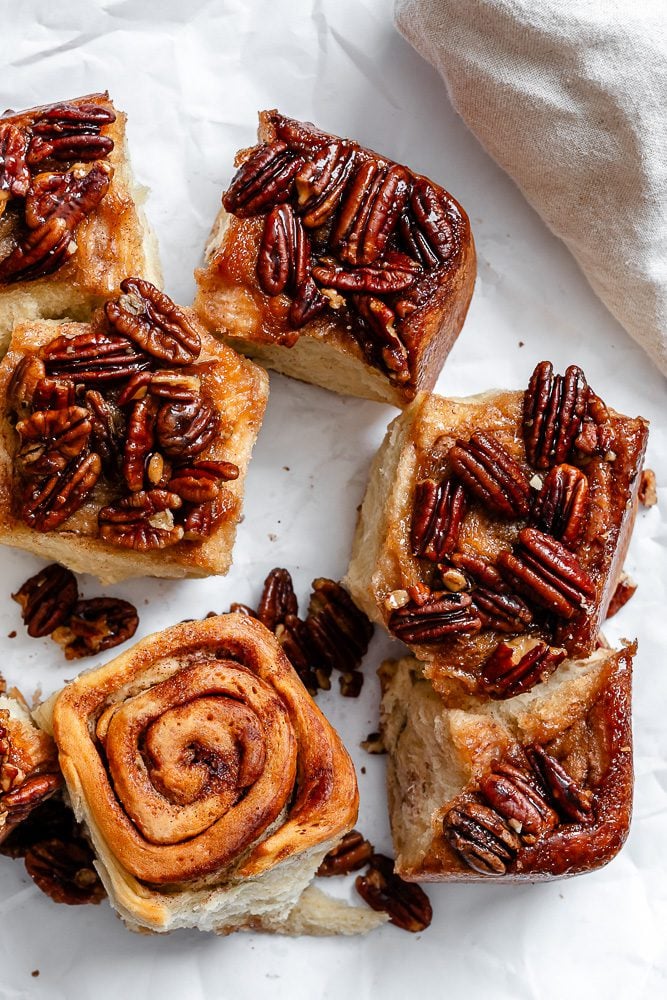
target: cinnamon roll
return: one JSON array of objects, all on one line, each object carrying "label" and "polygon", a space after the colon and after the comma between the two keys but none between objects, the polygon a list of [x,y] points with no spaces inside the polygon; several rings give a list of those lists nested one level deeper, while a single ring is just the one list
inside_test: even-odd
[{"label": "cinnamon roll", "polygon": [[[355,823],[359,797],[353,765],[338,735],[315,706],[274,637],[262,624],[246,615],[230,614],[178,625],[148,637],[110,663],[80,676],[42,708],[41,722],[54,733],[67,786],[77,818],[85,822],[97,855],[97,866],[113,906],[131,929],[165,932],[182,926],[225,933],[244,928],[291,931],[287,920],[311,880],[323,857]],[[370,912],[364,928],[374,925]]]}]

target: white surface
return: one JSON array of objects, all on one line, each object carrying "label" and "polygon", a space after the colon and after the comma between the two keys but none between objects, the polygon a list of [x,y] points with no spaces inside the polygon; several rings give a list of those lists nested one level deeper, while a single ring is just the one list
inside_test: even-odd
[{"label": "white surface", "polygon": [[[257,3],[156,0],[105,4],[24,0],[10,5],[2,23],[0,105],[19,108],[108,87],[118,106],[130,112],[130,141],[136,173],[153,191],[147,210],[160,236],[169,293],[184,304],[192,300],[192,276],[238,147],[252,143],[258,108],[275,106],[373,146],[444,183],[470,212],[479,254],[479,279],[468,321],[439,382],[440,391],[460,395],[496,386],[523,387],[536,361],[548,356],[561,372],[570,361],[582,364],[594,388],[615,408],[653,420],[649,457],[662,487],[660,507],[640,514],[627,565],[640,584],[636,597],[607,628],[609,638],[640,636],[635,688],[636,802],[631,837],[621,856],[602,872],[559,883],[531,886],[436,886],[429,889],[435,915],[429,930],[414,937],[389,926],[365,939],[294,940],[248,935],[219,939],[189,931],[158,939],[126,932],[108,907],[56,907],[33,886],[20,864],[0,858],[0,996],[111,1000],[135,998],[287,998],[291,1000],[426,997],[514,1000],[649,998],[665,996],[667,897],[664,851],[667,840],[667,772],[665,626],[667,593],[665,464],[667,415],[664,381],[596,299],[569,256],[453,114],[439,79],[394,31],[383,0]],[[269,406],[248,479],[247,500],[231,574],[225,579],[176,583],[141,581],[105,590],[138,603],[142,635],[186,617],[227,608],[231,600],[255,601],[266,571],[278,564],[291,569],[302,601],[315,575],[342,576],[370,459],[394,410],[272,376]],[[381,758],[367,756],[357,745],[377,724],[376,665],[395,644],[377,636],[365,664],[366,682],[360,700],[342,699],[335,689],[318,699],[362,767],[360,828],[385,852],[390,852]],[[10,682],[49,693],[75,672],[50,640],[28,640],[9,593],[38,568],[37,560],[8,549],[1,553],[0,662]],[[82,579],[86,595],[102,592],[96,580]]]}]

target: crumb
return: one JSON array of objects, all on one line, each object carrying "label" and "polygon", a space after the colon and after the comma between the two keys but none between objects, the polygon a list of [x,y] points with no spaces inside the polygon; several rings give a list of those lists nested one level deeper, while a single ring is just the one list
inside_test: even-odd
[{"label": "crumb", "polygon": [[38,969],[36,969],[31,972],[31,976],[34,977],[38,977],[40,974],[40,970]]},{"label": "crumb", "polygon": [[276,541],[278,536],[274,533],[270,532],[272,533],[268,533],[268,538],[271,542],[275,542]]},{"label": "crumb", "polygon": [[366,767],[364,766],[363,765],[360,769],[361,773],[365,775],[366,773]]},{"label": "crumb", "polygon": [[290,472],[290,467],[288,466],[283,466],[283,470],[286,471]]},{"label": "crumb", "polygon": [[8,632],[8,638],[12,639],[16,637],[17,636],[17,632],[16,630],[12,630],[9,634]]},{"label": "crumb", "polygon": [[149,601],[146,597],[143,602],[146,607],[149,603]]},{"label": "crumb", "polygon": [[519,348],[523,347],[525,342],[521,341],[519,341],[518,344]]}]

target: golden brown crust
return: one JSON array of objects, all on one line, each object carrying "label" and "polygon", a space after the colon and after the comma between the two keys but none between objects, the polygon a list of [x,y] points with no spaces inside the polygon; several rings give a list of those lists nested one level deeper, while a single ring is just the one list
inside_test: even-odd
[{"label": "golden brown crust", "polygon": [[7,404],[7,387],[18,362],[57,336],[71,337],[90,330],[87,324],[46,321],[21,324],[15,328],[9,351],[0,365],[0,391],[5,402],[0,419],[0,541],[58,561],[76,571],[93,573],[106,582],[144,575],[167,577],[203,576],[226,573],[229,568],[237,524],[240,518],[245,476],[253,446],[262,421],[268,395],[268,378],[262,369],[238,355],[206,332],[187,309],[183,311],[200,334],[202,348],[197,368],[204,390],[221,416],[216,436],[202,457],[234,463],[239,469],[238,479],[224,483],[225,512],[216,530],[201,543],[181,542],[165,550],[144,552],[117,548],[97,537],[97,513],[111,498],[108,488],[101,480],[84,505],[57,530],[40,532],[27,526],[16,511],[17,491],[14,462],[18,440]]},{"label": "golden brown crust", "polygon": [[[76,229],[77,250],[56,272],[34,280],[0,284],[0,340],[3,350],[14,323],[22,319],[71,317],[77,319],[87,319],[95,308],[111,295],[117,293],[121,280],[129,274],[137,274],[160,285],[161,272],[156,242],[141,209],[144,192],[136,186],[132,176],[126,140],[126,115],[114,107],[108,92],[80,97],[66,103],[77,105],[92,103],[115,114],[115,121],[101,128],[100,134],[113,140],[114,146],[106,159],[114,170],[109,188],[99,205],[85,217]],[[9,118],[3,118],[3,122],[31,120],[52,106],[29,109]]]},{"label": "golden brown crust", "polygon": [[[424,565],[412,552],[410,536],[415,483],[431,476],[436,480],[449,473],[449,451],[458,439],[467,440],[476,430],[490,431],[530,477],[534,474],[526,461],[521,434],[522,392],[495,391],[460,400],[422,394],[393,422],[373,466],[359,520],[350,567],[345,581],[357,603],[375,620],[387,625],[391,613],[385,602],[389,594],[424,582]],[[590,512],[583,537],[573,552],[595,583],[595,598],[570,619],[547,633],[538,623],[529,632],[566,648],[570,656],[588,656],[592,651],[619,575],[634,521],[641,468],[648,435],[646,420],[634,419],[609,411],[613,442],[608,456],[594,456],[582,467],[589,484]],[[426,671],[437,689],[446,694],[452,677],[474,690],[479,682],[480,666],[504,636],[491,628],[471,635],[459,635],[431,645],[411,644],[410,648],[426,663]],[[473,498],[461,527],[457,549],[492,561],[514,543],[526,520],[499,519]]]},{"label": "golden brown crust", "polygon": [[[564,664],[556,675],[531,693],[494,705],[470,697],[447,707],[436,699],[414,659],[383,665],[383,733],[390,757],[388,775],[390,811],[398,871],[405,878],[416,881],[472,881],[490,877],[472,869],[449,843],[442,823],[451,809],[475,797],[481,780],[502,762],[522,757],[522,747],[540,742],[592,799],[593,816],[591,823],[564,821],[538,838],[535,844],[524,843],[501,877],[502,882],[549,880],[594,870],[608,863],[621,848],[627,836],[631,819],[633,779],[631,713],[631,675],[636,643],[617,652],[601,651],[588,661]],[[435,719],[430,767],[441,779],[425,793],[408,783],[412,769],[420,767],[414,748],[423,747],[420,720]]]},{"label": "golden brown crust", "polygon": [[[105,883],[124,918],[161,931],[177,917],[179,926],[198,926],[198,912],[188,912],[189,891],[207,898],[212,913],[217,891],[220,910],[209,927],[234,930],[234,914],[225,914],[225,897],[241,884],[252,886],[265,874],[275,879],[277,870],[288,872],[313,858],[306,883],[329,846],[354,825],[359,799],[353,765],[340,740],[311,700],[273,636],[257,620],[234,614],[176,626],[145,639],[111,663],[80,676],[63,690],[53,707],[53,729],[66,782],[78,813],[84,816],[105,871]],[[271,904],[284,914],[287,900],[278,898]],[[253,916],[261,923],[262,907]],[[252,910],[242,918],[250,924]]]},{"label": "golden brown crust", "polygon": [[[405,406],[421,390],[432,389],[444,361],[463,324],[473,290],[476,272],[475,248],[468,218],[461,206],[448,193],[433,185],[450,206],[457,220],[458,250],[446,264],[420,277],[418,306],[401,321],[401,337],[409,352],[410,380],[400,384],[388,377],[387,371],[369,361],[354,336],[350,336],[350,323],[358,322],[345,306],[340,294],[329,296],[330,307],[295,331],[289,320],[291,298],[283,293],[270,297],[261,290],[255,270],[263,227],[262,218],[239,218],[222,210],[215,222],[207,249],[205,266],[196,272],[198,290],[194,308],[210,329],[223,335],[233,346],[271,368],[335,391]],[[273,111],[260,113],[259,140],[272,143],[285,123],[303,127]],[[244,162],[258,147],[240,152],[236,164]],[[359,149],[360,156],[377,157],[372,151]],[[413,174],[414,180],[427,180]]]}]

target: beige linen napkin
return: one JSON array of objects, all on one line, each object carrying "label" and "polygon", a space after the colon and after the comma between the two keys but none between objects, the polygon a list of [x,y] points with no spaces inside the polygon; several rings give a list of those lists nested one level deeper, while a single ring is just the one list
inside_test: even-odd
[{"label": "beige linen napkin", "polygon": [[511,175],[534,208],[571,250],[597,295],[667,375],[667,0],[395,0],[396,25],[415,48],[439,70],[447,85],[453,105],[495,160]]}]

